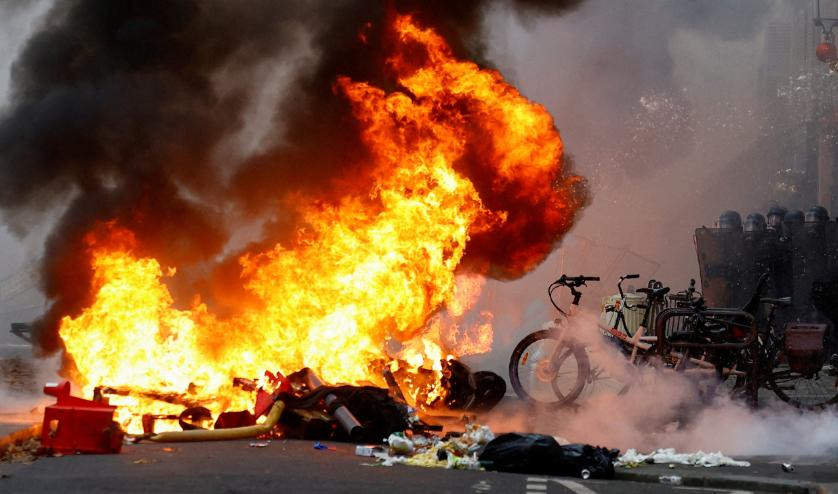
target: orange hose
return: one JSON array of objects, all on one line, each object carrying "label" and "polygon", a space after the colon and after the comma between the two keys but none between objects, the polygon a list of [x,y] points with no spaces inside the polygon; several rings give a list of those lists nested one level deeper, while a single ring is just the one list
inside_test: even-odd
[{"label": "orange hose", "polygon": [[195,430],[162,432],[150,437],[149,440],[156,442],[190,442],[231,440],[249,438],[270,432],[277,423],[285,408],[284,402],[280,401],[276,401],[273,405],[264,423],[251,426],[247,426],[235,428],[208,430]]}]

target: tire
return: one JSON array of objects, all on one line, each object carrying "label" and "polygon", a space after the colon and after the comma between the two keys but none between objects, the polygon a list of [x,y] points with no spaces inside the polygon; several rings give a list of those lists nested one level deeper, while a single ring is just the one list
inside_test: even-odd
[{"label": "tire", "polygon": [[815,376],[809,377],[793,372],[786,362],[781,349],[778,349],[769,361],[774,363],[773,367],[767,374],[768,385],[779,398],[794,406],[804,409],[820,409],[838,403],[838,370],[827,362]]},{"label": "tire", "polygon": [[[558,368],[546,371],[538,365],[547,366],[551,365],[545,360],[555,353],[557,342],[555,330],[546,329],[533,332],[519,342],[512,353],[509,363],[509,372],[510,382],[517,395],[523,400],[531,404],[543,405],[552,408],[558,408],[573,403],[584,388],[590,373],[590,365],[587,353],[583,346],[572,342],[563,342],[560,351]],[[541,368],[540,377],[536,372]]]}]

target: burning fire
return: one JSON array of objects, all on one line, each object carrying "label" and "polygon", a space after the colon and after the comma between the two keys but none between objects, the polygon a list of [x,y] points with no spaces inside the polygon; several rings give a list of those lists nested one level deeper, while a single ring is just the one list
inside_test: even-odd
[{"label": "burning fire", "polygon": [[[562,143],[549,114],[542,106],[529,102],[498,73],[456,58],[444,40],[432,30],[420,27],[410,15],[393,17],[394,46],[388,64],[400,89],[389,93],[368,83],[341,77],[334,83],[337,94],[350,100],[373,159],[369,181],[333,203],[309,201],[301,212],[304,221],[292,245],[276,245],[267,251],[245,254],[239,259],[246,288],[259,303],[228,319],[215,316],[197,297],[189,309],[176,309],[164,279],[175,271],[137,253],[138,238],[113,222],[86,236],[93,269],[92,303],[78,316],[63,318],[59,333],[75,366],[75,378],[88,396],[97,385],[131,390],[130,395],[113,397],[112,403],[122,405],[119,419],[132,433],[140,430],[138,415],[180,413],[184,403],[204,405],[213,412],[251,407],[252,395],[232,386],[233,377],[256,377],[271,369],[287,373],[309,366],[329,383],[383,382],[380,371],[387,364],[412,374],[421,368],[438,371],[442,357],[489,351],[492,340],[491,313],[484,313],[479,324],[463,329],[460,319],[479,298],[483,277],[457,273],[473,235],[526,226],[528,219],[491,206],[458,165],[472,146],[479,145],[488,158],[481,164],[493,190],[502,191],[539,208],[533,212],[559,233],[568,229],[578,204],[555,182],[561,171]],[[510,252],[510,262],[525,265],[537,264],[544,252]],[[421,396],[432,400],[441,390],[425,389]],[[151,397],[168,397],[169,403]]]}]

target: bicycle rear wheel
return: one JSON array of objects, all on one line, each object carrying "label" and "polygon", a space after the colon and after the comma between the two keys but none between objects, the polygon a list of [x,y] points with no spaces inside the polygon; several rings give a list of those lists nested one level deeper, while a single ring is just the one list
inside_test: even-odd
[{"label": "bicycle rear wheel", "polygon": [[522,339],[515,348],[510,358],[509,367],[510,382],[517,395],[523,400],[533,404],[539,404],[554,408],[570,404],[578,397],[585,385],[590,372],[590,364],[585,348],[577,343],[565,340],[559,342],[555,331],[547,329],[534,332]]},{"label": "bicycle rear wheel", "polygon": [[804,375],[794,371],[789,365],[787,360],[783,354],[782,350],[778,350],[769,362],[774,362],[773,367],[767,376],[769,386],[779,398],[797,407],[807,409],[818,409],[838,403],[838,369],[828,362],[824,363],[818,372],[811,375]]}]

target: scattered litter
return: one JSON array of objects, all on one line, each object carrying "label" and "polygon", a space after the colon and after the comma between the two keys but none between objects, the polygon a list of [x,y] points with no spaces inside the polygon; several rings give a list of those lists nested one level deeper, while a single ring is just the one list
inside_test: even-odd
[{"label": "scattered litter", "polygon": [[390,435],[387,440],[392,454],[401,455],[405,455],[412,454],[415,450],[413,441],[409,439],[401,432],[397,432]]},{"label": "scattered litter", "polygon": [[[427,467],[439,468],[473,470],[482,470],[482,465],[477,455],[479,450],[494,439],[494,435],[489,427],[475,424],[468,424],[464,433],[458,436],[452,435],[444,440],[432,434],[407,434],[399,432],[391,434],[387,439],[388,451],[381,447],[374,446],[370,456],[376,457],[382,466],[390,466],[398,464]],[[369,446],[358,446],[355,453],[361,456],[367,456]]]},{"label": "scattered litter", "polygon": [[398,464],[404,464],[408,458],[404,456],[391,456],[386,453],[381,453],[374,456],[379,459],[381,466],[392,466]]},{"label": "scattered litter", "polygon": [[165,447],[161,449],[163,450],[161,451],[166,452],[173,452],[174,450],[173,448],[169,447]]},{"label": "scattered litter", "polygon": [[337,448],[333,446],[329,446],[325,444],[318,441],[314,443],[314,449],[320,450],[337,451]]},{"label": "scattered litter", "polygon": [[151,464],[156,463],[159,461],[155,459],[148,459],[142,458],[140,459],[135,460],[131,463],[136,464]]},{"label": "scattered litter", "polygon": [[781,466],[783,471],[786,472],[793,472],[795,469],[793,465],[789,463],[782,463]]},{"label": "scattered litter", "polygon": [[658,477],[661,484],[676,485],[682,485],[682,477],[675,475],[662,475]]},{"label": "scattered litter", "polygon": [[381,453],[385,452],[385,448],[381,446],[373,445],[357,445],[356,447],[355,454],[358,456],[370,457],[374,457],[376,453]]},{"label": "scattered litter", "polygon": [[479,461],[476,453],[472,453],[472,455],[470,456],[459,457],[452,454],[446,456],[446,468],[450,469],[473,470],[483,470],[482,466]]},{"label": "scattered litter", "polygon": [[629,468],[634,468],[649,463],[669,463],[708,467],[726,466],[749,467],[750,463],[746,461],[738,461],[726,456],[720,452],[711,453],[707,453],[700,451],[693,453],[678,453],[672,448],[667,448],[663,449],[659,449],[647,455],[641,454],[634,449],[627,450],[625,454],[619,457],[614,465]]},{"label": "scattered litter", "polygon": [[387,440],[388,450],[379,447],[357,446],[356,453],[360,456],[373,456],[379,460],[379,465],[386,466],[401,464],[426,467],[471,470],[490,470],[537,473],[547,473],[578,476],[582,478],[612,478],[614,473],[612,461],[619,451],[578,444],[560,446],[553,436],[506,434],[496,437],[489,427],[476,424],[468,424],[464,433],[460,435],[450,433],[444,440],[432,434],[392,433]]},{"label": "scattered litter", "polygon": [[264,448],[268,446],[270,442],[268,441],[266,442],[251,442],[249,443],[249,447],[254,448]]},{"label": "scattered litter", "polygon": [[39,435],[31,435],[27,437],[25,434],[21,434],[19,438],[12,440],[7,444],[0,443],[0,463],[30,463],[34,461],[38,458],[41,444]]}]

